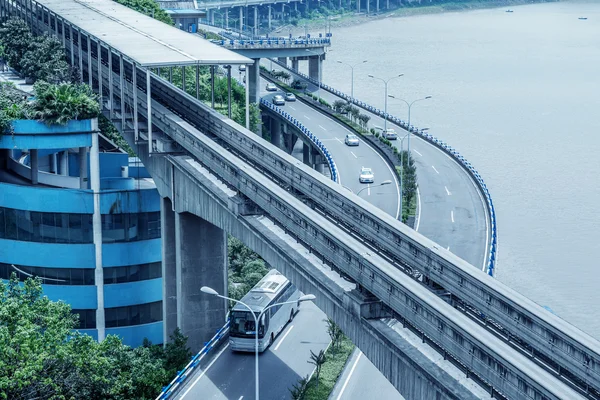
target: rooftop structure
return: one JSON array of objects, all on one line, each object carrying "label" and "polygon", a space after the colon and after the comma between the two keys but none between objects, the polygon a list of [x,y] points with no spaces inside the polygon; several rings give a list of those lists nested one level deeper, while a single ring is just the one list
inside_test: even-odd
[{"label": "rooftop structure", "polygon": [[101,41],[115,51],[125,55],[134,62],[143,67],[173,66],[194,65],[251,64],[252,60],[222,48],[196,35],[189,35],[188,33],[144,15],[110,0],[37,0],[33,3],[40,5],[58,15],[70,24],[78,27],[97,41]]}]

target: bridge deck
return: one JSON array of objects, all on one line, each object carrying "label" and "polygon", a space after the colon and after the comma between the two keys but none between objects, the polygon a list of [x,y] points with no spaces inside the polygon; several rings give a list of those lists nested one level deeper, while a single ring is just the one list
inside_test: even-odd
[{"label": "bridge deck", "polygon": [[153,66],[195,65],[252,64],[252,60],[227,50],[208,41],[196,35],[192,35],[123,6],[111,0],[37,0],[34,2],[43,6],[85,32],[141,65],[146,67]]}]

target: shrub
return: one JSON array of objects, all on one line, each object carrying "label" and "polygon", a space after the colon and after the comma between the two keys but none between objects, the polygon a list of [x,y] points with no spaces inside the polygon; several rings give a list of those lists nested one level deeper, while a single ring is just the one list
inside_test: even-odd
[{"label": "shrub", "polygon": [[21,71],[21,63],[26,52],[30,50],[33,41],[33,37],[30,31],[29,27],[25,21],[19,18],[11,18],[3,24],[0,30],[0,43],[4,48],[4,52],[9,65],[19,72]]},{"label": "shrub", "polygon": [[32,42],[30,48],[23,56],[21,62],[22,74],[35,80],[42,80],[55,83],[69,81],[71,76],[70,65],[64,60],[64,53],[62,45],[58,39],[48,36],[38,37]]},{"label": "shrub", "polygon": [[100,106],[98,101],[98,97],[87,85],[66,83],[55,85],[40,81],[34,85],[34,89],[36,97],[35,101],[30,105],[33,117],[41,120],[49,124],[65,124],[72,120],[83,120],[97,117],[100,113]]}]

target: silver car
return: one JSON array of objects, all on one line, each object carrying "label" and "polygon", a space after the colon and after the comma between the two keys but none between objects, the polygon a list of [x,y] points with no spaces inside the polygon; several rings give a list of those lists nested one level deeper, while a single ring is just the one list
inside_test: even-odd
[{"label": "silver car", "polygon": [[347,134],[344,141],[346,145],[351,146],[358,146],[359,144],[359,140],[357,136],[353,134]]},{"label": "silver car", "polygon": [[277,88],[275,84],[271,83],[267,83],[266,87],[266,91],[277,91]]},{"label": "silver car", "polygon": [[296,101],[296,98],[294,94],[292,93],[286,93],[285,97],[285,101],[287,101],[291,102]]},{"label": "silver car", "polygon": [[362,183],[374,183],[374,174],[371,168],[363,167],[361,167],[361,169],[359,177],[359,182]]},{"label": "silver car", "polygon": [[285,105],[285,101],[282,95],[275,95],[272,99],[273,104],[276,105]]}]

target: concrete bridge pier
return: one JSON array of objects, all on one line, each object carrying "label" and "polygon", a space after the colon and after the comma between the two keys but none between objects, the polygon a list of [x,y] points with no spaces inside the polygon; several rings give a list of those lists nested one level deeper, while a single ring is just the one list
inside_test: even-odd
[{"label": "concrete bridge pier", "polygon": [[277,57],[278,61],[286,66],[287,66],[287,57]]},{"label": "concrete bridge pier", "polygon": [[366,10],[367,16],[370,12],[370,0],[366,0]]},{"label": "concrete bridge pier", "polygon": [[257,37],[259,25],[258,22],[259,18],[258,17],[258,6],[254,6],[254,18],[253,31],[253,35]]},{"label": "concrete bridge pier", "polygon": [[[243,28],[243,7],[239,7],[239,31],[242,32]],[[240,37],[241,39],[241,36]]]},{"label": "concrete bridge pier", "polygon": [[272,19],[272,9],[271,5],[268,5],[268,27],[269,31],[271,31]]},{"label": "concrete bridge pier", "polygon": [[224,11],[224,22],[225,28],[229,28],[228,13],[229,15],[229,8],[225,8]]},{"label": "concrete bridge pier", "polygon": [[260,59],[253,59],[254,63],[248,66],[247,71],[247,82],[249,86],[249,103],[258,103],[260,100]]},{"label": "concrete bridge pier", "polygon": [[309,78],[317,80],[321,80],[321,79],[320,75],[322,70],[321,66],[322,60],[321,61],[321,56],[309,56],[308,59],[308,66]]},{"label": "concrete bridge pier", "polygon": [[312,169],[312,159],[311,154],[312,156],[312,150],[310,145],[306,143],[303,143],[303,162],[304,164],[310,166]]},{"label": "concrete bridge pier", "polygon": [[227,301],[211,296],[203,296],[199,290],[200,286],[209,286],[223,294],[227,294],[227,239],[225,231],[195,215],[185,212],[174,211],[170,199],[163,199],[161,203],[161,214],[163,249],[163,331],[165,344],[177,326],[188,338],[188,344],[194,354],[205,344],[224,323],[227,310]]},{"label": "concrete bridge pier", "polygon": [[210,22],[210,24],[214,26],[215,22],[215,14],[214,10],[208,10],[209,14]]},{"label": "concrete bridge pier", "polygon": [[299,61],[297,57],[292,57],[291,60],[292,70],[298,72],[299,66]]},{"label": "concrete bridge pier", "polygon": [[376,11],[378,14],[379,10],[379,0],[376,0]]},{"label": "concrete bridge pier", "polygon": [[298,136],[294,134],[287,124],[284,123],[283,135],[284,139],[284,148],[287,152],[288,154],[292,154],[295,145],[298,139]]},{"label": "concrete bridge pier", "polygon": [[270,117],[270,127],[271,143],[275,146],[279,148],[281,148],[281,136],[282,132],[281,127],[281,121],[277,118]]}]

